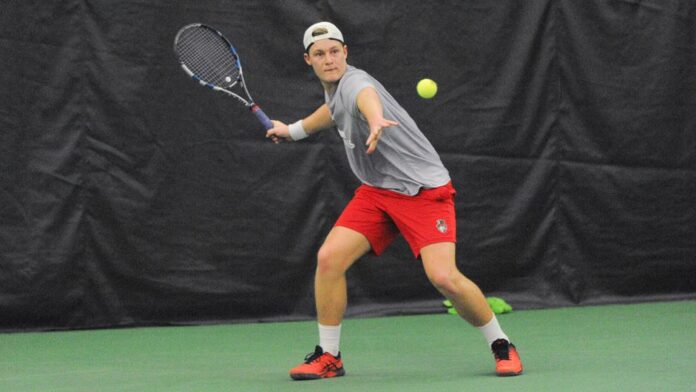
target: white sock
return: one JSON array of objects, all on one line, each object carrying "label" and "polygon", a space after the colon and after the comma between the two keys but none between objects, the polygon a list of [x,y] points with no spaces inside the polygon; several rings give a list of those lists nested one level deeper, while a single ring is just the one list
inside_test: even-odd
[{"label": "white sock", "polygon": [[333,326],[327,326],[320,324],[318,324],[320,343],[320,345],[323,351],[330,353],[335,356],[338,356],[339,352],[340,337],[341,331],[341,325]]},{"label": "white sock", "polygon": [[495,315],[493,317],[487,324],[477,328],[482,332],[490,347],[495,340],[500,339],[504,339],[509,341],[508,337],[501,328]]}]

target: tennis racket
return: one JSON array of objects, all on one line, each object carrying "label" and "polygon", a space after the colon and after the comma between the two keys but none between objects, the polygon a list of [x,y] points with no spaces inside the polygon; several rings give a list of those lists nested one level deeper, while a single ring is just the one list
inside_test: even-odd
[{"label": "tennis racket", "polygon": [[[238,55],[233,45],[217,30],[207,25],[197,23],[184,26],[178,32],[174,41],[174,50],[180,62],[182,69],[191,77],[201,85],[226,94],[235,98],[245,105],[267,129],[273,128],[272,122],[259,106],[253,100],[244,81],[241,63]],[[230,90],[236,88],[237,93]]]}]

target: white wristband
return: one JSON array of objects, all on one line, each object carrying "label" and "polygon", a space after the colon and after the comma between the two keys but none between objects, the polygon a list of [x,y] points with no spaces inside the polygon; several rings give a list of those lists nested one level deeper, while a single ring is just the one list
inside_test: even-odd
[{"label": "white wristband", "polygon": [[302,124],[302,120],[300,120],[288,126],[290,138],[294,141],[297,141],[305,138],[309,136],[304,129]]}]

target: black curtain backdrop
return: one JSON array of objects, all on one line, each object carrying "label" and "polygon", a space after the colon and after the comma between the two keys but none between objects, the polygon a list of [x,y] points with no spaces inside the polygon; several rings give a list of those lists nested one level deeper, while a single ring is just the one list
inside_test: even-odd
[{"label": "black curtain backdrop", "polygon": [[[182,25],[200,21],[217,27],[237,45],[252,94],[272,118],[290,122],[308,114],[323,102],[322,88],[302,58],[302,33],[313,22],[330,19],[342,29],[349,48],[349,63],[370,72],[386,86],[416,120],[441,155],[458,191],[458,266],[489,295],[501,296],[519,308],[696,298],[696,2],[663,0],[349,1],[261,1],[67,0],[54,2],[8,2],[0,13],[0,330],[53,329],[312,318],[315,251],[358,185],[349,169],[339,137],[332,129],[299,143],[273,145],[251,113],[231,99],[198,86],[181,72],[172,50],[173,37]],[[422,313],[440,311],[440,298],[401,238],[381,257],[367,256],[349,271],[349,316]],[[414,85],[425,76],[437,81],[441,90],[433,100],[418,99]]]}]

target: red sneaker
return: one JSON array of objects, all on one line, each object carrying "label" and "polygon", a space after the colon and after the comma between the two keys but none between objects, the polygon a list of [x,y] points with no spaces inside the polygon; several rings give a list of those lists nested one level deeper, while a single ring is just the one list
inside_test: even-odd
[{"label": "red sneaker", "polygon": [[303,363],[290,370],[290,375],[293,380],[310,380],[315,379],[337,377],[345,375],[340,353],[335,358],[332,354],[323,352],[322,348],[317,345],[314,352],[307,355]]},{"label": "red sneaker", "polygon": [[522,373],[523,367],[517,351],[514,345],[505,339],[499,339],[494,341],[491,347],[496,363],[496,372],[498,376],[516,376]]}]

